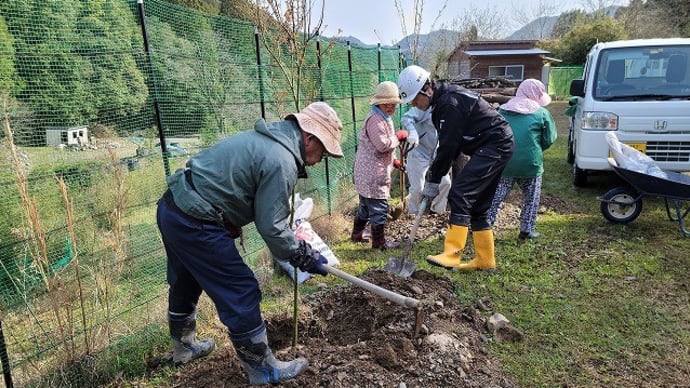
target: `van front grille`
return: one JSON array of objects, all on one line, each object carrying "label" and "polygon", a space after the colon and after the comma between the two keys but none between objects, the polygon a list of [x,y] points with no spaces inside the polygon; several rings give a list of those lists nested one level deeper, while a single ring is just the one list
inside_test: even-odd
[{"label": "van front grille", "polygon": [[655,141],[651,141],[646,143],[646,154],[658,162],[690,162],[690,142]]}]

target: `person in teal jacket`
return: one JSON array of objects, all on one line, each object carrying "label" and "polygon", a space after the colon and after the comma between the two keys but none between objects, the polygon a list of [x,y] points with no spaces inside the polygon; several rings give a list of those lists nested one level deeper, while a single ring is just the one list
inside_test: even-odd
[{"label": "person in teal jacket", "polygon": [[220,320],[227,328],[239,360],[251,384],[275,384],[294,377],[307,370],[308,361],[301,357],[286,362],[276,359],[270,349],[260,307],[262,296],[256,276],[240,255],[235,243],[241,236],[241,228],[253,222],[257,231],[275,257],[308,272],[326,275],[326,259],[306,241],[297,240],[289,225],[290,198],[298,179],[307,177],[306,167],[315,165],[326,156],[341,158],[343,154],[340,144],[342,124],[335,111],[325,102],[314,102],[297,113],[291,114],[281,121],[270,123],[258,120],[253,129],[234,134],[188,159],[185,168],[177,171],[167,179],[168,189],[158,203],[157,222],[167,255],[168,313],[170,336],[174,347],[173,362],[180,365],[207,355],[216,347],[212,339],[196,339],[196,307],[201,293],[205,292],[214,303]]},{"label": "person in teal jacket", "polygon": [[545,107],[551,102],[551,98],[546,92],[543,83],[535,79],[526,79],[519,86],[515,97],[499,108],[499,112],[510,123],[515,139],[515,151],[506,166],[494,196],[489,214],[489,221],[493,225],[496,219],[500,206],[512,188],[516,184],[520,187],[523,194],[523,206],[521,211],[519,240],[538,238],[541,234],[535,231],[536,221],[540,200],[543,171],[543,152],[553,144],[557,137],[557,130],[553,117]]}]

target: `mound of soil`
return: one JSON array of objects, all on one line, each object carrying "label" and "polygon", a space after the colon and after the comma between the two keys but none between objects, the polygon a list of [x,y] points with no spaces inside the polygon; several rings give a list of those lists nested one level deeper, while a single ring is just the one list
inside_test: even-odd
[{"label": "mound of soil", "polygon": [[[306,357],[311,363],[305,374],[279,385],[283,387],[425,387],[442,386],[481,387],[490,386],[511,387],[515,384],[503,374],[499,362],[492,358],[488,350],[489,339],[481,312],[473,306],[462,306],[454,292],[452,281],[419,269],[412,277],[405,279],[383,270],[368,270],[360,277],[379,286],[421,301],[423,305],[422,326],[417,336],[413,334],[416,318],[415,311],[350,284],[324,289],[305,298],[299,321],[299,347],[291,347],[293,331],[291,316],[272,316],[267,322],[269,341],[278,359],[288,360],[298,356]],[[244,387],[247,381],[231,346],[215,351],[205,359],[179,369],[171,383],[176,387]],[[484,308],[491,302],[485,300],[479,304]]]}]

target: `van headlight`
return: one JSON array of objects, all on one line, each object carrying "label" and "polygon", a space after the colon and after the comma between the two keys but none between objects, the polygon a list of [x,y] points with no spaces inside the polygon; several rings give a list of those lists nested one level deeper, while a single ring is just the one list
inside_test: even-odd
[{"label": "van headlight", "polygon": [[582,129],[595,130],[604,130],[609,131],[618,129],[618,117],[616,114],[609,112],[584,112],[583,115],[582,125]]}]

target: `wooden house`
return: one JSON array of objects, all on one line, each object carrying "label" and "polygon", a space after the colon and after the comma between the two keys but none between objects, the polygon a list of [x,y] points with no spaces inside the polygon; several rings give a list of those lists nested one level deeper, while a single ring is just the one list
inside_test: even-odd
[{"label": "wooden house", "polygon": [[518,83],[526,78],[535,78],[543,81],[543,69],[545,62],[551,59],[545,56],[550,52],[535,47],[538,41],[534,40],[505,40],[501,41],[466,41],[457,46],[449,56],[447,60],[448,79],[488,78],[504,77]]}]

